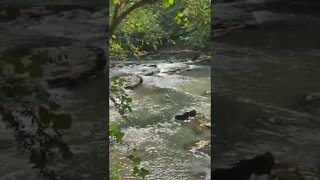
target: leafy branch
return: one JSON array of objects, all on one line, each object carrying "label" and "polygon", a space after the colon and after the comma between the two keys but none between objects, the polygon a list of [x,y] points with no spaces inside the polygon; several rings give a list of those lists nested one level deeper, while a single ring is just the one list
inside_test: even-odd
[{"label": "leafy branch", "polygon": [[67,144],[63,141],[62,136],[63,130],[71,129],[72,119],[70,115],[58,112],[59,105],[50,100],[50,95],[49,93],[38,79],[41,78],[43,73],[42,66],[45,62],[41,57],[33,57],[34,59],[30,62],[26,63],[22,63],[22,58],[17,56],[15,52],[1,52],[0,75],[1,73],[0,82],[0,116],[7,129],[11,129],[14,133],[15,139],[18,145],[19,150],[30,153],[29,159],[30,163],[34,164],[34,168],[39,169],[40,170],[40,174],[54,179],[54,171],[49,168],[55,161],[60,158],[67,159],[72,157],[72,153]]}]

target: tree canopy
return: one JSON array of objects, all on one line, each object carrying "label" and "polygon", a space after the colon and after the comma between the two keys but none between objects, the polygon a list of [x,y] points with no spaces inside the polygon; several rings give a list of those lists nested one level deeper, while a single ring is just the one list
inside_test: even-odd
[{"label": "tree canopy", "polygon": [[133,55],[136,57],[146,54],[159,48],[177,43],[191,48],[202,49],[208,48],[210,39],[210,17],[211,15],[210,0],[204,0],[195,1],[189,0],[150,0],[110,0],[109,31],[110,36],[109,49],[111,58],[123,58],[129,55]]}]

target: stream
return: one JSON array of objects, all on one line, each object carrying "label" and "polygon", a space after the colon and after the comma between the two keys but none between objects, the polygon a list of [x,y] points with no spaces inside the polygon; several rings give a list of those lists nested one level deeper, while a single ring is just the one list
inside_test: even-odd
[{"label": "stream", "polygon": [[[179,60],[172,57],[171,62],[167,62],[167,59],[159,60],[150,62],[143,60],[135,64],[118,68],[117,67],[110,70],[110,78],[115,74],[139,74],[149,67],[157,66],[151,70],[158,69],[157,75],[151,76],[142,76],[144,80],[141,86],[133,90],[127,92],[133,99],[133,112],[129,114],[129,121],[122,120],[112,107],[110,110],[110,120],[119,124],[125,134],[123,142],[113,147],[110,153],[110,162],[119,163],[128,170],[121,172],[120,176],[126,179],[133,179],[130,176],[130,166],[132,170],[132,165],[124,156],[131,154],[135,154],[142,158],[142,165],[152,173],[146,179],[188,179],[202,176],[210,180],[210,154],[194,151],[184,148],[185,144],[204,138],[210,138],[210,129],[200,133],[195,131],[190,123],[182,123],[175,120],[174,116],[187,110],[195,109],[205,115],[210,117],[211,96],[205,94],[211,89],[210,80],[211,70],[210,66],[195,65],[192,61]],[[182,72],[178,74],[169,74],[170,69],[187,66],[193,70]],[[165,97],[170,97],[170,101]]]},{"label": "stream", "polygon": [[[229,18],[243,17],[236,14],[240,12],[249,12],[259,24],[253,29],[248,28],[233,30],[222,36],[215,37],[213,43],[213,63],[211,75],[211,68],[188,60],[171,57],[165,59],[136,61],[112,68],[109,73],[111,78],[128,74],[135,74],[142,75],[145,80],[138,88],[126,91],[133,99],[133,112],[129,114],[130,121],[122,120],[111,106],[110,113],[110,121],[117,123],[125,133],[123,142],[112,147],[110,154],[111,161],[120,163],[123,167],[120,175],[126,179],[135,179],[129,174],[133,166],[125,156],[131,154],[141,156],[142,166],[150,171],[149,179],[209,179],[211,154],[207,152],[194,151],[185,148],[185,145],[195,140],[204,139],[211,135],[210,131],[197,132],[191,123],[182,123],[173,119],[175,115],[194,109],[210,118],[211,112],[211,98],[207,91],[213,91],[212,111],[213,145],[213,168],[227,168],[237,161],[269,151],[274,154],[277,163],[299,168],[302,174],[310,180],[319,180],[320,162],[320,113],[319,104],[302,104],[306,94],[320,92],[319,76],[320,59],[320,20],[317,6],[297,1],[275,0],[271,1],[265,0],[249,0],[215,5],[216,18],[220,12],[229,24]],[[107,169],[106,157],[107,107],[107,75],[101,75],[84,82],[77,88],[70,90],[63,88],[49,89],[60,105],[73,116],[72,129],[64,134],[64,138],[74,153],[74,159],[55,166],[59,179],[105,179]],[[37,47],[59,44],[67,38],[84,44],[93,42],[104,49],[106,36],[101,32],[105,30],[105,20],[104,11],[89,14],[85,11],[74,10],[63,14],[50,14],[45,16],[44,20],[36,23],[18,19],[12,22],[1,22],[1,47],[27,46],[31,43],[37,43]],[[28,162],[28,155],[19,153],[16,149],[12,133],[2,127],[0,139],[0,178],[5,179],[37,179],[36,173]],[[178,73],[167,72],[178,67],[191,68],[191,70]],[[277,1],[288,3],[284,9],[278,6]],[[154,70],[155,74],[147,77],[142,74]],[[53,22],[56,22],[54,28],[42,28]],[[68,25],[69,31],[64,31],[62,27]],[[80,31],[86,35],[78,37]],[[47,42],[42,44],[44,36]],[[209,84],[212,77],[213,84]]]},{"label": "stream", "polygon": [[[263,1],[266,3],[251,1],[241,1],[233,3],[226,3],[225,6],[235,7],[244,2],[265,8],[250,11],[261,23],[255,28],[247,28],[234,30],[222,36],[216,37],[213,43],[214,50],[213,69],[213,119],[214,159],[213,168],[226,168],[241,159],[251,158],[256,155],[269,151],[274,154],[277,163],[300,169],[300,173],[308,179],[317,180],[320,175],[320,156],[319,152],[320,146],[320,110],[317,103],[303,104],[307,94],[314,94],[320,91],[319,79],[320,75],[320,49],[319,42],[320,18],[315,4],[295,1]],[[276,5],[287,2],[284,8]]]}]

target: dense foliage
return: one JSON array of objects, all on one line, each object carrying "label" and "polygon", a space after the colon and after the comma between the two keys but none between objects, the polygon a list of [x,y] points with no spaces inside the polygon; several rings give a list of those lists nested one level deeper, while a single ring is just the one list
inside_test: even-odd
[{"label": "dense foliage", "polygon": [[[195,1],[189,0],[110,0],[109,33],[111,37],[109,40],[109,50],[111,59],[118,58],[125,58],[129,55],[139,57],[159,48],[174,44],[179,41],[182,47],[186,45],[192,48],[204,49],[209,47],[209,40],[211,23],[210,0],[204,0]],[[126,118],[125,114],[132,111],[130,104],[133,100],[124,92],[122,83],[119,79],[111,82],[109,86],[109,98],[122,117]],[[132,155],[126,157],[133,162],[134,166],[132,173],[133,176],[144,177],[148,175],[149,171],[141,167],[141,158]],[[110,122],[109,129],[110,142],[114,141],[119,142],[123,139],[124,133],[120,131],[116,124]],[[112,164],[111,177],[114,180],[120,179],[118,174],[122,167],[117,164]]]},{"label": "dense foliage", "polygon": [[[114,5],[111,4],[109,21],[110,27],[110,32],[113,36],[110,40],[110,52],[111,58],[123,58],[129,55],[133,55],[137,57],[147,54],[148,52],[157,50],[162,47],[166,47],[176,43],[180,43],[182,47],[187,45],[189,48],[204,49],[209,47],[211,22],[210,19],[211,14],[210,1],[206,0],[193,1],[191,0],[157,0],[140,0],[142,1],[133,0],[125,1],[119,0],[117,1],[113,1]],[[134,6],[140,3],[144,6]],[[127,11],[129,11],[130,15],[126,15]],[[137,8],[131,11],[132,7]],[[121,19],[120,23],[117,19]]]}]

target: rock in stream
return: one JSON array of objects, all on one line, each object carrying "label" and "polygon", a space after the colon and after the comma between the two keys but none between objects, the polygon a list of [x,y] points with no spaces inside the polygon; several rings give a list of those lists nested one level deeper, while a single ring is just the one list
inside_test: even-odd
[{"label": "rock in stream", "polygon": [[124,76],[120,77],[120,80],[122,80],[124,84],[124,88],[131,89],[133,89],[137,87],[143,83],[143,78],[141,76],[135,75],[130,75],[128,76]]}]

